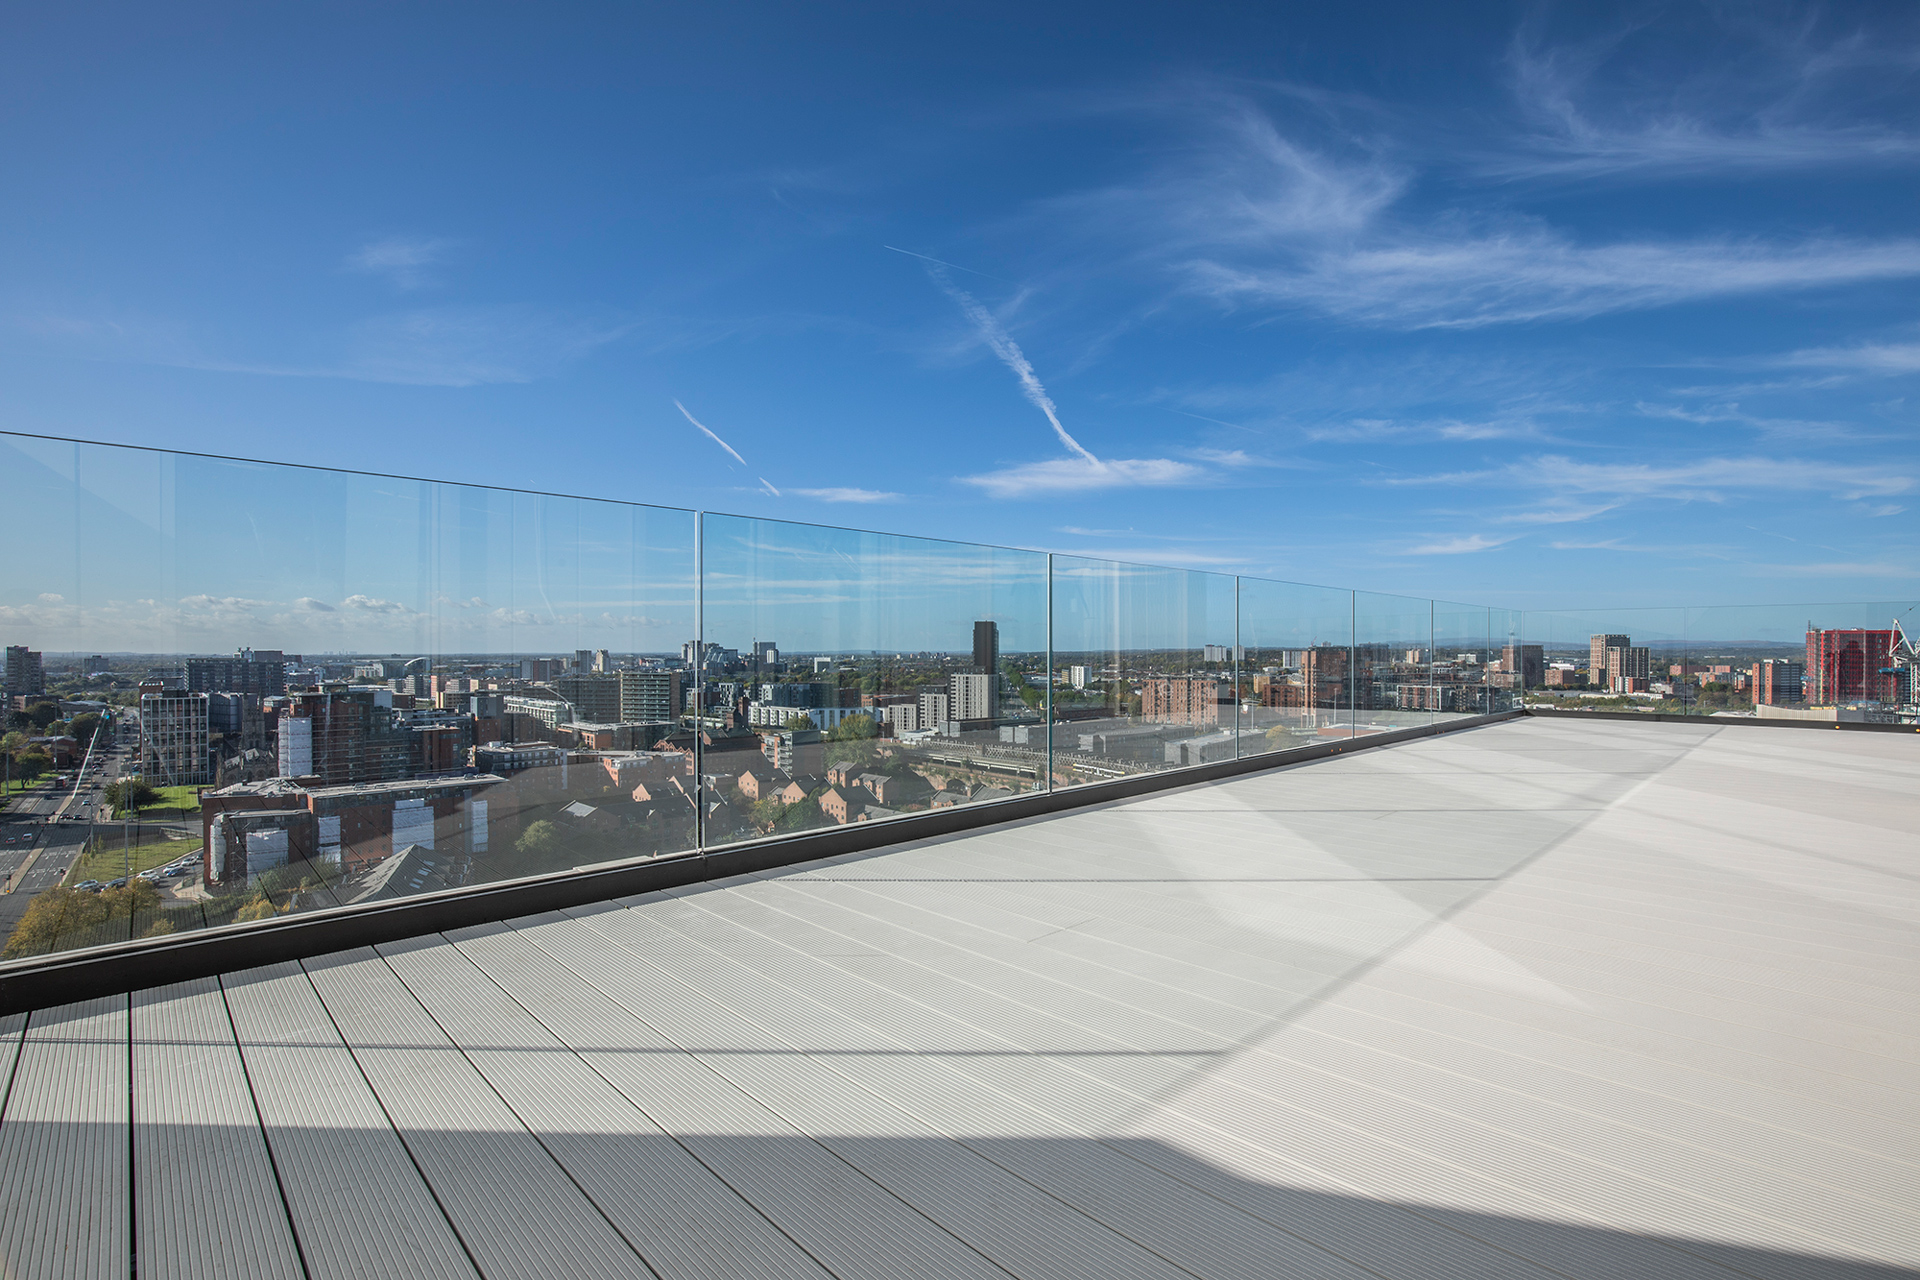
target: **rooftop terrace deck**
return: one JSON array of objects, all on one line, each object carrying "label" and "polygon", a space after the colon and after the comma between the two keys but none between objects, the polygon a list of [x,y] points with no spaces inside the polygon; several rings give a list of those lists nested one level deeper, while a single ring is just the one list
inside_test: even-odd
[{"label": "rooftop terrace deck", "polygon": [[766,875],[16,1017],[3,1023],[0,1264],[16,1275],[125,1275],[136,1248],[141,1276],[904,1276],[1866,1277],[1915,1274],[1920,1247],[1920,744],[1906,737],[1536,718]]}]

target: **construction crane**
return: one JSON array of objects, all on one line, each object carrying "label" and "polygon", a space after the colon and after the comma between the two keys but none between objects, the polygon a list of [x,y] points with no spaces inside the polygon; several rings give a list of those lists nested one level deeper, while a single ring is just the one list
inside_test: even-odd
[{"label": "construction crane", "polygon": [[1889,664],[1880,674],[1896,676],[1903,667],[1907,673],[1906,701],[1911,704],[1920,702],[1920,648],[1914,639],[1905,632],[1901,618],[1895,618],[1892,623],[1889,647]]}]

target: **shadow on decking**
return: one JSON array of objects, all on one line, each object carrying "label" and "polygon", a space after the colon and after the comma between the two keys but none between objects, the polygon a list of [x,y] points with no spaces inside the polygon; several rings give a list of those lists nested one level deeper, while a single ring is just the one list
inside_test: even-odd
[{"label": "shadow on decking", "polygon": [[[270,1141],[283,1172],[328,1154],[342,1171],[408,1161],[420,1170],[446,1223],[410,1221],[377,1203],[346,1221],[338,1198],[290,1183],[264,1200],[292,1206],[291,1219],[310,1274],[328,1273],[344,1245],[362,1263],[386,1257],[398,1275],[440,1236],[447,1260],[489,1275],[529,1274],[524,1245],[536,1236],[554,1272],[570,1272],[624,1244],[657,1275],[921,1276],[1236,1277],[1590,1277],[1594,1280],[1759,1277],[1781,1280],[1883,1280],[1920,1274],[1908,1268],[1781,1248],[1594,1227],[1494,1213],[1329,1194],[1241,1176],[1153,1139],[922,1138],[724,1134],[409,1132],[402,1155],[391,1130],[306,1128],[275,1132]],[[261,1139],[256,1128],[206,1127],[162,1135],[146,1129],[141,1148],[171,1153],[173,1166],[134,1180],[152,1195],[153,1178],[193,1181],[192,1164],[222,1161]],[[0,1218],[0,1274],[29,1274],[65,1215],[16,1185]],[[204,1234],[238,1225],[231,1216],[188,1215],[190,1202],[163,1196],[170,1204],[141,1204],[135,1236],[143,1259],[169,1252],[164,1233],[196,1233],[202,1249],[221,1247]],[[102,1152],[102,1126],[40,1126],[11,1121],[8,1146],[76,1143]],[[70,1260],[125,1241],[124,1216],[117,1231],[70,1220],[59,1251]],[[542,1172],[581,1194],[572,1214],[530,1187]],[[246,1231],[277,1235],[287,1224],[276,1214]]]}]

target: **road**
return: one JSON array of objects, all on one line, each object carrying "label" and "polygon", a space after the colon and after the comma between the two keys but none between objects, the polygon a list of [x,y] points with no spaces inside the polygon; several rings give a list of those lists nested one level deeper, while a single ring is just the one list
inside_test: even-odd
[{"label": "road", "polygon": [[35,895],[62,882],[94,830],[92,818],[109,816],[101,794],[105,784],[114,780],[133,757],[132,747],[110,742],[105,734],[92,746],[71,790],[53,790],[50,785],[16,798],[0,816],[0,889],[10,889],[0,893],[0,939],[10,935]]}]

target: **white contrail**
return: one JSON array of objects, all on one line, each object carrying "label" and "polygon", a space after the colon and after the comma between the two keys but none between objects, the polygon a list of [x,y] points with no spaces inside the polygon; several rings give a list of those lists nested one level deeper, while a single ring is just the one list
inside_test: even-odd
[{"label": "white contrail", "polygon": [[987,309],[969,294],[955,286],[940,268],[931,268],[929,272],[979,330],[991,349],[1016,376],[1027,399],[1045,414],[1062,443],[1093,466],[1101,466],[1100,461],[1068,433],[1059,420],[1055,406],[1021,349]]},{"label": "white contrail", "polygon": [[774,497],[778,498],[782,496],[779,490],[763,477],[758,477],[763,488]]},{"label": "white contrail", "polygon": [[959,270],[1005,283],[1012,283],[984,272],[944,261],[927,255],[889,245],[883,245],[882,247],[894,252],[913,257],[943,267]]},{"label": "white contrail", "polygon": [[744,458],[726,442],[694,417],[678,400],[674,398],[673,403],[691,424],[717,444],[743,466],[747,465]]}]

